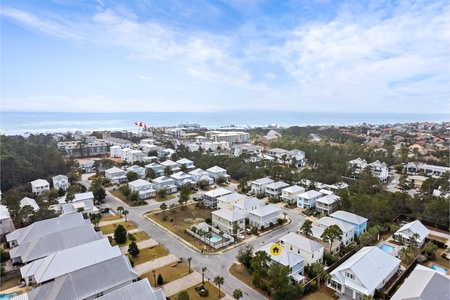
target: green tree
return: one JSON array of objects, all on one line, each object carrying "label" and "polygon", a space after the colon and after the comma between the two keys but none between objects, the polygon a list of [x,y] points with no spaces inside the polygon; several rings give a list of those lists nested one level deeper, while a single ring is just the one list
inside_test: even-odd
[{"label": "green tree", "polygon": [[166,166],[164,169],[164,176],[170,176],[172,174],[172,170],[170,166]]},{"label": "green tree", "polygon": [[126,242],[127,238],[127,233],[126,228],[119,224],[116,228],[114,232],[114,240],[115,240],[117,244],[121,244]]},{"label": "green tree", "polygon": [[335,225],[331,225],[324,230],[321,236],[320,236],[322,240],[329,243],[330,245],[330,254],[331,252],[332,245],[335,240],[342,240],[342,235],[343,233],[339,226]]},{"label": "green tree", "polygon": [[127,216],[129,213],[129,211],[127,210],[125,210],[121,213],[123,214],[125,218],[125,223],[127,220]]},{"label": "green tree", "polygon": [[161,209],[163,213],[163,218],[165,215],[165,210],[167,209],[167,205],[164,203],[163,202],[160,206],[160,210]]},{"label": "green tree", "polygon": [[312,234],[312,224],[313,222],[308,219],[307,218],[300,228],[300,231],[307,237],[311,236]]},{"label": "green tree", "polygon": [[235,289],[233,292],[233,298],[237,300],[239,300],[243,297],[243,293],[242,290],[238,289]]},{"label": "green tree", "polygon": [[118,208],[116,209],[119,214],[119,217],[122,217],[122,213],[124,210],[123,206],[118,206],[120,207],[116,207]]},{"label": "green tree", "polygon": [[148,168],[146,171],[146,178],[151,179],[155,179],[156,177],[156,173],[152,168]]},{"label": "green tree", "polygon": [[224,283],[224,278],[221,276],[216,276],[213,281],[215,285],[216,284],[218,286],[219,292],[219,300],[220,298],[220,289],[221,287]]},{"label": "green tree", "polygon": [[139,179],[139,175],[136,172],[132,171],[128,171],[130,172],[126,172],[128,173],[126,174],[128,182],[131,182],[136,180]]},{"label": "green tree", "polygon": [[251,267],[251,263],[253,256],[253,251],[254,249],[252,245],[251,244],[247,244],[244,248],[240,248],[236,257],[237,261],[240,263],[247,269]]},{"label": "green tree", "polygon": [[75,198],[75,197],[74,193],[70,192],[68,192],[66,196],[66,201],[67,203],[71,203]]},{"label": "green tree", "polygon": [[166,196],[167,192],[165,188],[164,187],[160,189],[157,191],[157,193],[160,198],[164,198]]},{"label": "green tree", "polygon": [[96,216],[92,218],[91,217],[91,222],[94,226],[95,229],[98,229],[98,226],[100,222],[100,217]]},{"label": "green tree", "polygon": [[427,256],[431,257],[435,257],[435,254],[438,249],[438,247],[439,246],[435,245],[431,240],[424,245],[423,249],[427,255]]},{"label": "green tree", "polygon": [[98,203],[103,203],[105,198],[106,198],[106,193],[105,189],[101,187],[98,187],[91,190],[94,196],[94,199],[95,203],[100,204]]},{"label": "green tree", "polygon": [[183,290],[179,292],[177,298],[177,300],[190,300],[189,293],[185,290]]},{"label": "green tree", "polygon": [[139,199],[139,193],[138,191],[134,191],[130,193],[127,198],[131,201],[133,202],[137,202]]},{"label": "green tree", "polygon": [[251,261],[251,267],[253,271],[252,278],[252,283],[257,287],[261,286],[260,285],[261,278],[266,275],[267,275],[268,267],[268,263],[270,260],[270,256],[264,251],[257,251],[253,257]]},{"label": "green tree", "polygon": [[215,181],[217,183],[215,184],[221,185],[225,184],[227,181],[225,177],[224,176],[221,176],[217,177]]},{"label": "green tree", "polygon": [[164,280],[161,274],[159,272],[157,279],[157,283],[158,285],[162,285],[164,284]]},{"label": "green tree", "polygon": [[275,294],[280,291],[283,290],[287,289],[290,283],[290,279],[289,275],[290,271],[290,267],[284,266],[278,263],[272,263],[268,268],[268,276],[270,279],[270,283],[269,285],[271,289],[275,292]]},{"label": "green tree", "polygon": [[136,243],[134,241],[129,244],[128,253],[133,257],[137,257],[139,255],[140,251]]},{"label": "green tree", "polygon": [[320,263],[318,262],[312,263],[309,269],[310,274],[317,279],[318,283],[318,287],[320,288],[320,282],[329,278],[328,276],[329,274],[324,270],[324,266]]}]

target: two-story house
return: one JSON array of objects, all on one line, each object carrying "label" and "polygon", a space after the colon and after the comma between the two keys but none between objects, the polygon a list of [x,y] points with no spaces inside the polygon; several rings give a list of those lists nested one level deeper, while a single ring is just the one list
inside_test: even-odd
[{"label": "two-story house", "polygon": [[11,220],[10,214],[6,206],[2,205],[0,205],[0,237],[10,232],[14,229],[13,224]]},{"label": "two-story house", "polygon": [[417,247],[421,247],[424,243],[430,232],[419,220],[415,220],[415,221],[408,223],[404,225],[398,230],[394,233],[396,234],[394,235],[401,236],[402,241],[405,243],[410,243],[412,240]]},{"label": "two-story house", "polygon": [[199,181],[204,180],[206,181],[208,185],[212,185],[214,183],[214,179],[210,177],[208,172],[205,171],[200,168],[198,168],[188,173],[192,176],[192,179],[193,181],[198,183]]},{"label": "two-story house", "polygon": [[354,241],[354,234],[355,226],[333,218],[329,217],[324,217],[319,219],[315,222],[317,226],[321,227],[321,228],[325,229],[333,225],[337,225],[341,230],[343,233],[341,237],[340,243],[344,246],[348,245]]},{"label": "two-story house", "polygon": [[122,153],[122,149],[121,146],[115,145],[110,147],[110,157],[114,158],[118,158],[121,157]]},{"label": "two-story house", "polygon": [[278,242],[283,248],[283,250],[290,251],[299,255],[303,257],[305,260],[306,267],[316,262],[322,263],[324,248],[322,244],[320,243],[302,236],[295,233],[290,233],[281,237],[280,237]]},{"label": "two-story house", "polygon": [[184,158],[180,159],[175,162],[180,166],[180,168],[184,165],[186,167],[186,171],[188,172],[194,170],[195,168],[194,162],[188,159]]},{"label": "two-story house", "polygon": [[255,209],[250,211],[248,215],[250,225],[257,228],[266,228],[273,224],[277,224],[281,208],[270,204],[267,205],[259,206]]},{"label": "two-story house", "polygon": [[181,185],[190,183],[194,183],[196,182],[192,181],[192,176],[189,174],[180,171],[169,176],[175,180],[175,184],[179,187],[181,187]]},{"label": "two-story house", "polygon": [[128,184],[129,187],[131,192],[133,192],[137,191],[139,196],[139,199],[147,199],[156,195],[156,191],[157,190],[153,189],[153,184],[149,182],[146,180],[140,179],[136,179],[138,180],[133,181]]},{"label": "two-story house", "polygon": [[81,160],[83,161],[79,161],[79,167],[82,169],[83,173],[91,173],[95,172],[95,161],[93,160]]},{"label": "two-story house", "polygon": [[61,189],[65,192],[70,185],[70,184],[67,176],[63,175],[58,175],[53,177],[52,176],[53,185],[54,189],[58,190]]},{"label": "two-story house", "polygon": [[40,210],[40,208],[35,199],[34,199],[27,197],[23,197],[25,198],[21,199],[19,204],[21,208],[25,207],[26,206],[31,206],[32,208],[35,212]]},{"label": "two-story house", "polygon": [[42,179],[38,179],[31,182],[32,193],[39,195],[46,191],[49,191],[50,189],[50,185],[47,180]]},{"label": "two-story house", "polygon": [[145,165],[146,170],[151,169],[153,170],[157,178],[164,175],[164,167],[162,165],[155,162]]},{"label": "two-story house", "polygon": [[316,205],[316,200],[322,197],[324,195],[323,194],[314,190],[309,190],[309,191],[302,193],[297,196],[297,207],[306,208],[304,209],[314,208]]},{"label": "two-story house", "polygon": [[225,208],[231,210],[233,210],[233,205],[246,199],[246,196],[238,193],[231,193],[217,198],[217,208],[220,209]]},{"label": "two-story house", "polygon": [[176,183],[174,179],[166,176],[162,176],[152,180],[153,186],[153,188],[157,191],[162,190],[160,189],[165,189],[168,194],[174,193],[177,192],[178,188],[177,189]]},{"label": "two-story house", "polygon": [[287,187],[282,189],[281,192],[282,192],[280,198],[283,202],[290,204],[292,204],[296,203],[298,195],[305,192],[305,188],[301,187],[297,185],[292,185],[294,186]]},{"label": "two-story house", "polygon": [[217,199],[221,197],[232,193],[228,190],[223,188],[218,188],[204,193],[203,203],[204,201],[205,206],[212,208],[217,208],[218,201]]},{"label": "two-story house", "polygon": [[266,188],[266,186],[274,182],[275,181],[269,178],[261,178],[253,181],[252,180],[252,184],[251,191],[255,193],[256,194],[265,194]]},{"label": "two-story house", "polygon": [[250,211],[254,210],[261,206],[265,206],[265,203],[258,199],[254,197],[246,199],[245,199],[241,201],[234,204],[233,205],[233,210],[238,212],[248,218],[249,216]]},{"label": "two-story house", "polygon": [[218,226],[220,230],[226,233],[231,235],[235,235],[244,231],[245,229],[245,216],[235,211],[232,211],[228,209],[220,209],[212,212],[212,226]]},{"label": "two-story house", "polygon": [[205,170],[210,174],[208,175],[216,181],[218,177],[224,177],[227,183],[228,182],[230,181],[230,175],[228,175],[226,170],[218,166],[215,166]]},{"label": "two-story house", "polygon": [[161,163],[161,164],[163,167],[164,170],[167,167],[169,167],[172,173],[175,173],[180,171],[180,167],[179,164],[171,160],[167,160]]},{"label": "two-story house", "polygon": [[321,214],[325,215],[329,215],[337,210],[340,199],[340,197],[334,194],[328,194],[316,200],[316,210],[320,212]]},{"label": "two-story house", "polygon": [[330,214],[330,217],[340,220],[351,225],[355,226],[355,235],[358,236],[367,230],[367,223],[368,219],[352,213],[340,210]]},{"label": "two-story house", "polygon": [[142,167],[138,165],[132,165],[134,166],[127,167],[126,170],[127,174],[129,172],[134,172],[138,175],[140,179],[144,179],[146,176],[146,168]]},{"label": "two-story house", "polygon": [[282,189],[283,189],[289,186],[290,185],[286,183],[281,181],[276,181],[278,182],[269,183],[271,184],[266,185],[265,194],[268,198],[273,198],[278,200],[280,197],[282,193]]},{"label": "two-story house", "polygon": [[115,167],[105,170],[105,177],[111,180],[112,183],[117,184],[127,181],[127,178],[125,174],[125,171],[116,167]]}]

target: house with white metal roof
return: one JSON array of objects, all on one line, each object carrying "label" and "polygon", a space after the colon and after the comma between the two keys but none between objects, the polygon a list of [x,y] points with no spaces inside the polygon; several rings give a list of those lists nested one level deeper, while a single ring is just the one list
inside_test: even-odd
[{"label": "house with white metal roof", "polygon": [[17,229],[10,233],[6,235],[6,239],[9,244],[9,247],[12,248],[40,237],[54,232],[63,231],[69,228],[73,228],[81,226],[84,224],[91,224],[89,220],[85,220],[81,214],[72,214],[70,215],[64,216],[38,221],[26,227],[21,228]]},{"label": "house with white metal roof", "polygon": [[307,209],[312,208],[316,206],[316,200],[322,197],[324,195],[323,194],[314,190],[310,190],[308,191],[297,195],[297,207],[299,207]]},{"label": "house with white metal roof", "polygon": [[400,260],[377,247],[364,247],[330,273],[331,277],[329,281],[328,286],[339,293],[347,296],[353,299],[359,299],[364,295],[374,295],[376,289],[381,289],[392,277],[396,273],[400,266]]},{"label": "house with white metal roof", "polygon": [[165,170],[166,167],[169,167],[172,173],[175,173],[180,171],[180,167],[179,164],[171,160],[167,160],[163,162],[161,162],[161,164]]},{"label": "house with white metal roof", "polygon": [[259,229],[263,227],[266,228],[273,224],[277,224],[279,217],[281,209],[279,207],[269,204],[267,205],[259,206],[255,209],[250,211],[248,215],[250,225],[255,227]]},{"label": "house with white metal roof", "polygon": [[348,223],[346,223],[340,220],[329,217],[322,217],[315,222],[317,226],[318,226],[325,229],[333,225],[337,225],[341,230],[343,233],[341,237],[341,244],[345,246],[353,242],[354,238],[354,234],[355,226]]},{"label": "house with white metal roof", "polygon": [[252,191],[256,194],[258,194],[265,193],[266,189],[266,186],[274,182],[275,181],[269,178],[261,178],[253,181],[252,180],[252,184],[251,191]]},{"label": "house with white metal roof", "polygon": [[296,203],[297,198],[296,197],[300,194],[305,192],[305,188],[297,185],[292,185],[294,186],[287,187],[282,189],[280,199],[284,202],[289,204],[293,204]]},{"label": "house with white metal roof", "polygon": [[243,232],[245,229],[245,216],[235,211],[232,211],[228,209],[220,209],[212,212],[212,226],[218,226],[220,230],[228,234],[233,235]]},{"label": "house with white metal roof", "polygon": [[80,161],[79,162],[79,166],[85,174],[86,173],[90,173],[95,172],[95,168],[94,165],[95,161],[93,160],[82,160]]},{"label": "house with white metal roof", "polygon": [[365,218],[360,216],[346,211],[340,210],[339,210],[329,215],[331,216],[330,217],[337,219],[355,226],[355,235],[358,236],[367,230],[367,223],[368,219]]},{"label": "house with white metal roof", "polygon": [[217,204],[218,198],[232,193],[232,192],[226,189],[222,188],[217,188],[204,193],[204,196],[203,201],[205,205],[212,208],[216,208],[217,206]]},{"label": "house with white metal roof", "polygon": [[154,162],[146,165],[145,164],[145,168],[148,169],[152,169],[154,172],[156,177],[159,177],[164,175],[164,168],[161,164]]},{"label": "house with white metal roof", "polygon": [[10,214],[7,207],[3,205],[0,205],[0,236],[2,236],[10,232],[14,229],[13,224],[11,220]]},{"label": "house with white metal roof", "polygon": [[191,171],[195,169],[195,167],[194,162],[188,159],[184,158],[177,160],[176,162],[180,167],[184,165],[186,166],[187,171]]},{"label": "house with white metal roof", "polygon": [[47,180],[42,179],[38,179],[31,182],[32,192],[36,194],[37,195],[39,195],[46,191],[50,190],[50,185]]},{"label": "house with white metal roof", "polygon": [[218,166],[214,166],[206,170],[209,174],[209,176],[215,180],[220,177],[224,177],[227,182],[231,181],[230,180],[230,175],[227,174],[227,170],[224,169]]},{"label": "house with white metal roof", "polygon": [[126,168],[126,173],[130,172],[134,172],[138,175],[140,179],[144,179],[146,176],[146,168],[142,167],[138,165],[134,165]]},{"label": "house with white metal roof", "polygon": [[233,205],[233,210],[243,215],[244,215],[247,219],[250,212],[251,211],[256,209],[261,206],[265,206],[265,203],[258,199],[254,197],[251,198],[245,199],[234,204]]},{"label": "house with white metal roof", "polygon": [[118,246],[111,247],[107,238],[103,238],[89,243],[56,252],[42,259],[36,260],[20,268],[21,276],[25,279],[26,284],[35,283],[39,283],[40,284],[58,277],[87,267],[94,264],[122,255]]},{"label": "house with white metal roof", "polygon": [[24,198],[20,200],[20,204],[19,204],[21,208],[25,207],[26,206],[31,206],[32,208],[35,212],[40,210],[40,208],[35,199],[30,198],[26,197],[24,197]]},{"label": "house with white metal roof", "polygon": [[328,194],[316,200],[316,210],[323,214],[324,215],[329,215],[335,211],[336,211],[340,200],[340,197],[334,194]]},{"label": "house with white metal roof", "polygon": [[205,181],[209,184],[207,185],[211,185],[214,183],[214,179],[210,177],[208,172],[205,171],[200,168],[198,168],[194,170],[189,172],[189,173],[192,177],[192,180],[197,183],[202,180],[207,180]]},{"label": "house with white metal roof", "polygon": [[322,262],[324,250],[324,246],[320,243],[302,236],[298,234],[294,233],[290,233],[281,237],[280,237],[278,242],[283,248],[283,250],[290,251],[297,254],[301,256],[305,259],[305,264],[308,266],[316,262]]},{"label": "house with white metal roof", "polygon": [[418,220],[413,221],[402,226],[399,230],[395,232],[395,235],[400,236],[401,236],[403,242],[405,243],[409,243],[413,240],[415,241],[414,244],[420,248],[424,243],[426,238],[429,235],[430,231]]},{"label": "house with white metal roof", "polygon": [[333,243],[327,242],[325,242],[321,237],[325,229],[325,228],[321,227],[317,225],[313,225],[312,227],[311,225],[311,238],[313,238],[324,246],[324,251],[327,253],[335,254],[340,252],[341,242],[337,239],[332,242]]},{"label": "house with white metal roof", "polygon": [[53,188],[57,190],[61,189],[60,188],[65,191],[67,190],[67,189],[70,185],[68,178],[66,175],[58,175],[53,177],[52,178],[53,184]]},{"label": "house with white metal roof", "polygon": [[139,196],[139,199],[147,199],[156,195],[156,191],[157,190],[153,189],[153,184],[149,182],[146,180],[140,179],[138,179],[133,181],[128,184],[129,187],[131,192],[138,192]]},{"label": "house with white metal roof", "polygon": [[53,253],[83,244],[95,241],[104,237],[100,232],[96,232],[90,224],[86,223],[77,227],[70,228],[40,236],[30,241],[22,243],[18,246],[11,249],[10,254],[13,263],[22,263],[26,264],[38,259],[43,258]]},{"label": "house with white metal roof", "polygon": [[109,293],[105,294],[97,299],[102,300],[130,299],[137,300],[166,300],[166,297],[162,289],[153,290],[147,278],[143,279],[123,287],[119,289]]},{"label": "house with white metal roof", "polygon": [[92,200],[84,200],[80,201],[63,204],[61,206],[61,214],[63,215],[74,214],[80,212],[87,215],[88,216],[99,213],[99,209],[95,206]]},{"label": "house with white metal roof", "polygon": [[246,196],[241,194],[237,193],[234,192],[217,198],[217,208],[219,209],[226,208],[230,210],[233,210],[233,205],[246,199]]},{"label": "house with white metal roof", "polygon": [[153,188],[157,191],[162,190],[160,189],[165,189],[168,194],[169,192],[169,194],[177,192],[177,188],[176,183],[174,179],[166,176],[162,176],[152,180],[153,186]]},{"label": "house with white metal roof", "polygon": [[282,189],[283,189],[289,186],[290,185],[286,183],[281,181],[276,181],[278,182],[269,183],[265,188],[265,195],[269,198],[274,198],[278,200],[282,193]]},{"label": "house with white metal roof", "polygon": [[418,264],[409,276],[408,276],[400,287],[391,298],[391,300],[404,300],[408,299],[427,300],[433,300],[450,299],[450,278],[434,270]]},{"label": "house with white metal roof", "polygon": [[170,175],[171,178],[175,180],[175,185],[177,185],[179,187],[184,184],[191,183],[196,183],[192,180],[192,176],[191,175],[181,171],[180,171]]},{"label": "house with white metal roof", "polygon": [[111,180],[111,182],[115,184],[120,183],[127,181],[127,178],[125,174],[125,171],[116,167],[115,167],[105,170],[105,177]]}]

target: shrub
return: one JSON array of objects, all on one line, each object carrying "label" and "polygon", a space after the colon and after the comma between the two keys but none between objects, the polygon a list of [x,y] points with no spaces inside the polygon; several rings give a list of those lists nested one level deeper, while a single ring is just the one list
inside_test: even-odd
[{"label": "shrub", "polygon": [[278,218],[277,221],[278,224],[281,225],[284,223],[284,220],[280,218]]},{"label": "shrub", "polygon": [[157,283],[158,285],[162,285],[164,284],[164,280],[161,274],[159,272],[157,279]]},{"label": "shrub", "polygon": [[268,287],[266,283],[264,282],[262,282],[260,286],[260,288],[264,291],[268,291]]},{"label": "shrub", "polygon": [[265,197],[265,194],[263,193],[258,193],[256,196],[257,199],[261,199]]},{"label": "shrub", "polygon": [[125,228],[121,225],[119,224],[115,230],[114,233],[114,240],[115,240],[117,244],[121,244],[126,242],[127,238],[127,232]]},{"label": "shrub", "polygon": [[196,225],[195,227],[194,225],[191,229],[192,232],[195,233],[196,233],[197,229]]},{"label": "shrub", "polygon": [[212,219],[208,217],[208,218],[205,219],[205,222],[209,225],[213,224],[212,223]]}]

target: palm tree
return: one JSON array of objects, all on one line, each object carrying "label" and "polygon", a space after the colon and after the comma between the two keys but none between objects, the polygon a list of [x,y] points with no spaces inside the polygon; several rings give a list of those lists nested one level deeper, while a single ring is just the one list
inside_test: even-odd
[{"label": "palm tree", "polygon": [[220,298],[220,288],[222,284],[223,286],[224,282],[224,278],[221,276],[216,276],[213,281],[215,285],[216,284],[218,286],[219,292],[219,300]]},{"label": "palm tree", "polygon": [[235,289],[233,292],[233,298],[237,300],[241,299],[243,297],[243,293],[242,290],[238,289]]},{"label": "palm tree", "polygon": [[202,283],[204,286],[204,274],[207,269],[207,267],[202,267]]},{"label": "palm tree", "polygon": [[302,226],[300,227],[300,231],[307,237],[311,235],[312,235],[312,221],[306,219]]},{"label": "palm tree", "polygon": [[187,259],[188,261],[189,270],[188,268],[188,274],[190,274],[191,270],[191,263],[192,257],[190,257]]},{"label": "palm tree", "polygon": [[125,218],[125,223],[127,220],[127,216],[129,213],[129,211],[127,210],[125,210],[122,212]]},{"label": "palm tree", "polygon": [[413,233],[413,234],[410,239],[410,244],[416,246],[418,242],[418,240],[420,237],[421,236],[417,233]]},{"label": "palm tree", "polygon": [[161,209],[163,213],[163,218],[165,215],[165,210],[167,209],[167,205],[164,203],[163,202],[160,206],[160,210]]},{"label": "palm tree", "polygon": [[427,256],[432,257],[434,257],[435,256],[435,252],[438,250],[438,246],[436,245],[431,241],[429,241],[424,245],[423,249],[427,255]]},{"label": "palm tree", "polygon": [[116,209],[119,214],[119,217],[122,217],[122,213],[124,210],[125,209],[121,206],[118,206],[120,207],[116,207],[118,208]]},{"label": "palm tree", "polygon": [[157,284],[156,279],[156,274],[155,270],[152,270],[153,275],[154,279],[154,286],[158,285]]},{"label": "palm tree", "polygon": [[97,229],[100,222],[100,218],[98,217],[94,217],[96,218],[91,219],[91,223],[93,224],[95,229]]}]

